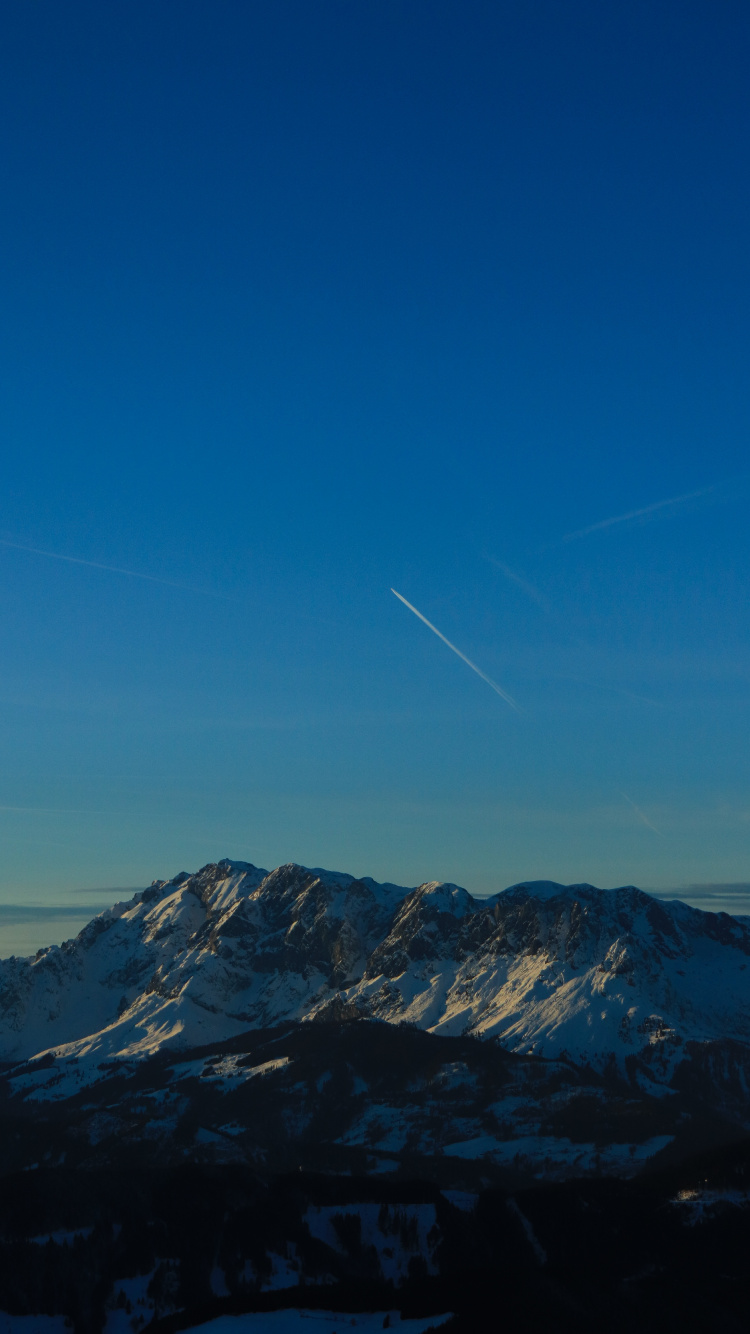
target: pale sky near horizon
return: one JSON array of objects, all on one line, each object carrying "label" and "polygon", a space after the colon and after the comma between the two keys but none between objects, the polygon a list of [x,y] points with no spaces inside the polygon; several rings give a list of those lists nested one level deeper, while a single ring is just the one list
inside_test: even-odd
[{"label": "pale sky near horizon", "polygon": [[0,903],[28,909],[42,934],[78,919],[33,917],[34,906],[74,908],[96,886],[139,885],[228,856],[270,867],[292,860],[408,884],[446,878],[484,895],[526,878],[645,886],[750,908],[750,785],[747,742],[750,684],[748,398],[750,175],[750,9],[734,0],[635,0],[627,6],[548,0],[282,0],[36,1],[10,0],[0,17],[0,164],[6,192],[0,223],[2,382],[0,389]]}]

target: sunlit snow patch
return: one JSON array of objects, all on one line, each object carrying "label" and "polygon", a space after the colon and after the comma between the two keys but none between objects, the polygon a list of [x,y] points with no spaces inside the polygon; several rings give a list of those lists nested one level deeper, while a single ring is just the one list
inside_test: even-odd
[{"label": "sunlit snow patch", "polygon": [[286,1056],[267,1061],[256,1066],[242,1065],[243,1056],[229,1055],[217,1060],[208,1060],[202,1059],[177,1063],[171,1069],[177,1081],[197,1076],[207,1083],[242,1083],[254,1078],[267,1075],[284,1068],[291,1063],[290,1058]]}]

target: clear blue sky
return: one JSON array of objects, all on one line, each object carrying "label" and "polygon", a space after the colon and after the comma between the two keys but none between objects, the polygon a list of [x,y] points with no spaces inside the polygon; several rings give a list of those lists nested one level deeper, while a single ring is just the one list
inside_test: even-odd
[{"label": "clear blue sky", "polygon": [[[748,482],[750,10],[745,3],[571,0],[118,0],[9,0],[0,19],[0,251],[2,344],[0,522],[0,545],[0,896],[5,902],[56,901],[81,889],[139,884],[228,855],[269,866],[293,859],[407,883],[445,877],[485,893],[526,877],[659,887],[750,881]],[[394,586],[523,707],[517,714],[392,595]],[[641,517],[584,530],[645,508]]]}]

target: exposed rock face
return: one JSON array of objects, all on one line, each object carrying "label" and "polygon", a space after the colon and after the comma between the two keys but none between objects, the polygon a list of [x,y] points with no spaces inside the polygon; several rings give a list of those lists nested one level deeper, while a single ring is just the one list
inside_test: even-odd
[{"label": "exposed rock face", "polygon": [[[473,1033],[497,1037],[509,1050],[571,1060],[602,1070],[613,1064],[642,1083],[669,1083],[688,1058],[716,1071],[728,1063],[706,1058],[706,1044],[750,1044],[750,929],[736,919],[657,900],[632,886],[606,892],[588,885],[522,884],[482,901],[455,885],[433,882],[411,889],[290,864],[269,873],[248,863],[225,860],[163,882],[96,917],[73,942],[41,951],[32,959],[0,962],[0,1056],[10,1062],[51,1049],[91,1064],[213,1042],[289,1020],[379,1018],[445,1034]],[[736,1084],[737,1055],[730,1062]]]}]

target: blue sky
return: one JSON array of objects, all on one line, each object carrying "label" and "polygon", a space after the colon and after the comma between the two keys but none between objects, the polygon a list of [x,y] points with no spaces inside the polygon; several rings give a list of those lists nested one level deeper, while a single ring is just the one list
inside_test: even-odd
[{"label": "blue sky", "polygon": [[[413,0],[165,0],[12,3],[3,10],[0,61],[1,280],[0,497],[0,898],[6,903],[74,903],[77,891],[139,884],[228,855],[271,866],[290,859],[408,883],[446,877],[482,894],[527,877],[666,888],[750,882],[748,527],[749,10],[744,4]],[[391,594],[392,586],[521,705],[516,713]]]}]

